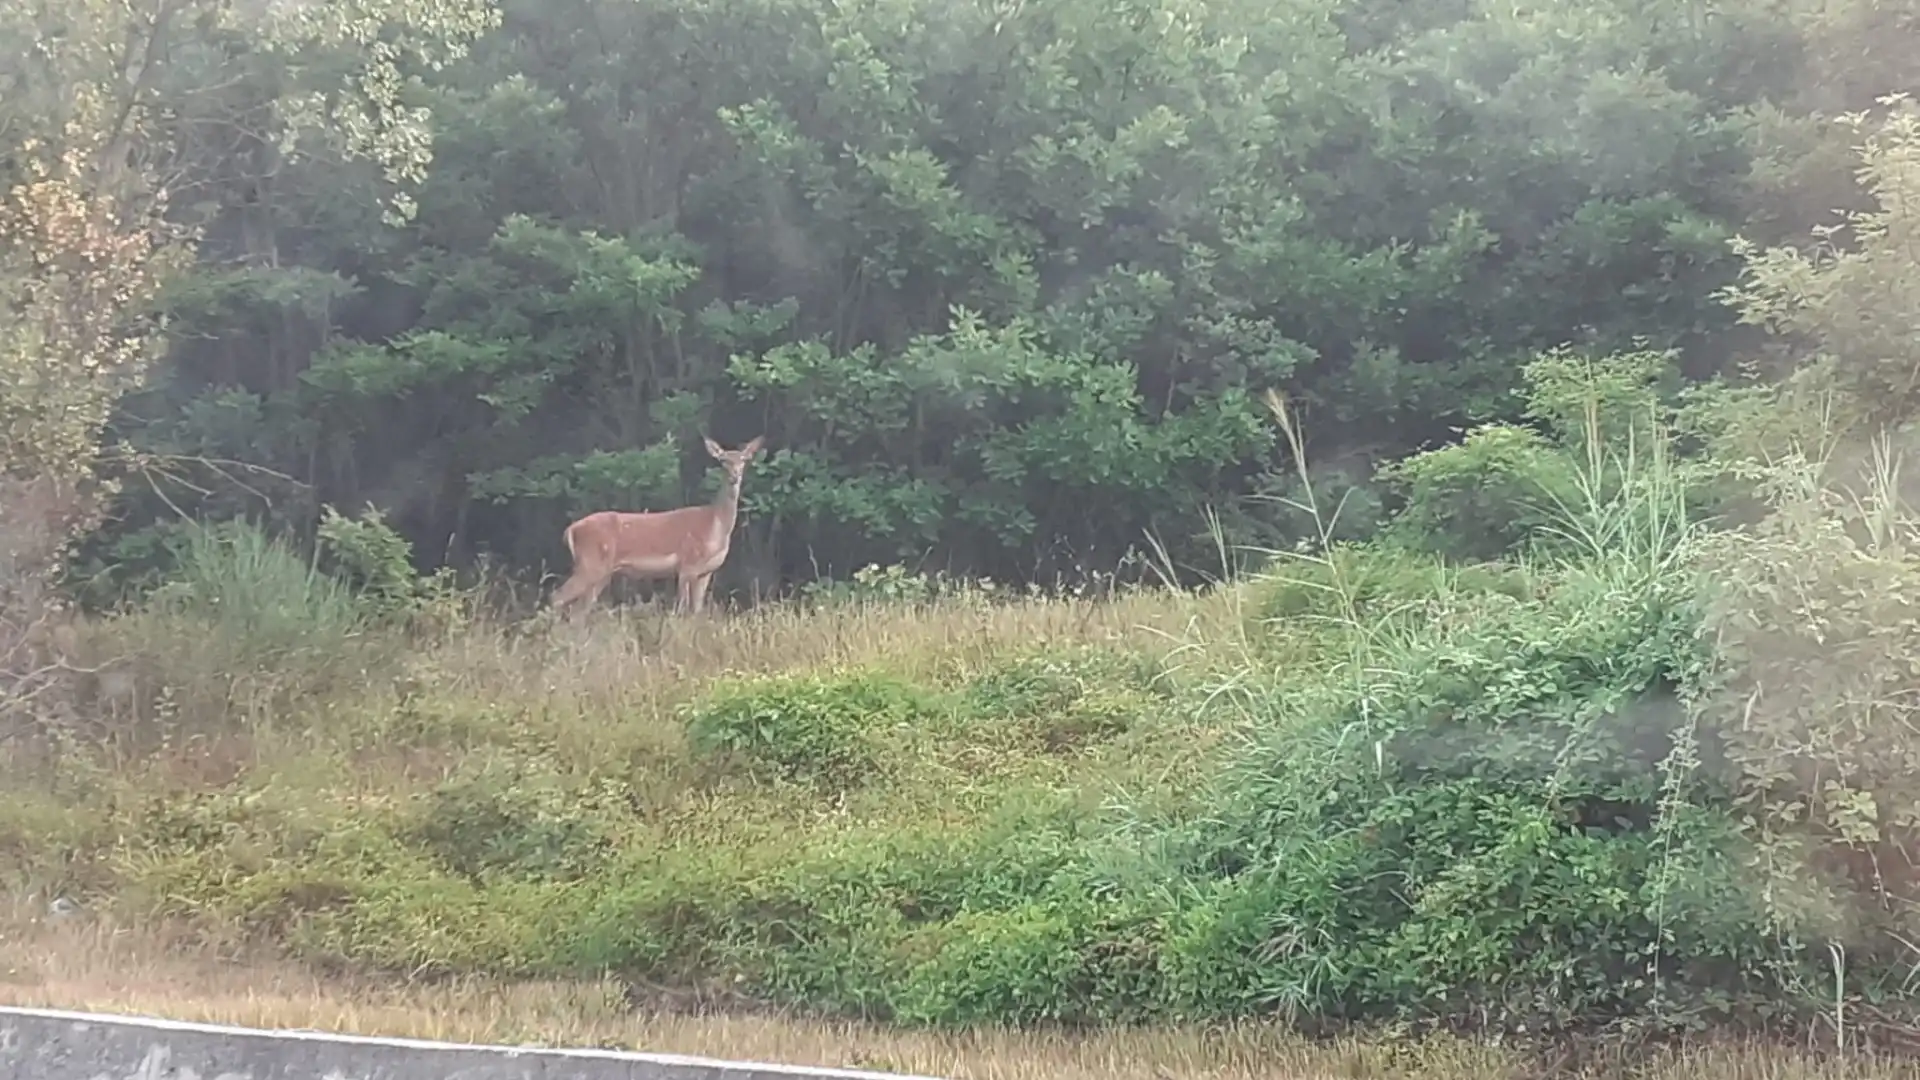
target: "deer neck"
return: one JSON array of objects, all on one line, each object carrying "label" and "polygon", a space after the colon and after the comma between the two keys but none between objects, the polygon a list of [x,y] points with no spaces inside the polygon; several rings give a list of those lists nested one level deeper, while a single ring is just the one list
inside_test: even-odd
[{"label": "deer neck", "polygon": [[743,478],[729,475],[711,505],[718,525],[718,531],[722,537],[730,535],[737,517],[737,511]]}]

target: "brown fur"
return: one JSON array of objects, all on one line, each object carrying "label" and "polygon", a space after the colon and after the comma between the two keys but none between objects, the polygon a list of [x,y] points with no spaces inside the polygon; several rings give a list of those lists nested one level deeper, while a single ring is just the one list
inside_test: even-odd
[{"label": "brown fur", "polygon": [[713,503],[652,512],[596,511],[569,524],[563,534],[573,565],[571,576],[555,591],[550,604],[562,609],[581,601],[589,608],[616,574],[647,578],[674,577],[678,583],[677,611],[698,613],[702,609],[711,580],[728,555],[745,470],[763,446],[763,435],[734,450],[726,450],[709,438],[704,441],[708,452],[727,469],[728,479]]}]

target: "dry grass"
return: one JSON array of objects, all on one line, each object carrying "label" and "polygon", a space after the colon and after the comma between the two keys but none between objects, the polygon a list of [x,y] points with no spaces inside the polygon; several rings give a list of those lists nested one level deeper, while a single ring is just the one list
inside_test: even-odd
[{"label": "dry grass", "polygon": [[327,642],[325,647],[278,653],[259,665],[236,664],[235,639],[246,637],[219,626],[184,640],[179,619],[141,613],[96,623],[84,630],[82,665],[104,672],[95,686],[99,734],[108,738],[157,724],[255,733],[287,715],[360,693],[354,689],[397,670],[397,690],[427,689],[446,698],[478,698],[551,712],[669,718],[673,708],[713,678],[732,675],[883,664],[906,679],[962,675],[1010,652],[1079,644],[1129,646],[1173,652],[1182,644],[1204,644],[1213,658],[1248,650],[1240,591],[1222,588],[1201,596],[1143,592],[1107,598],[1029,598],[1008,604],[978,597],[929,605],[843,604],[820,613],[780,603],[735,615],[671,618],[659,604],[599,608],[579,622],[556,621],[549,615],[501,626],[483,614],[435,646],[396,655],[381,642]]},{"label": "dry grass", "polygon": [[1017,603],[952,602],[923,607],[889,604],[839,606],[822,615],[789,605],[771,605],[737,616],[669,618],[658,605],[599,612],[577,624],[536,619],[514,633],[464,633],[436,652],[437,662],[462,685],[498,693],[504,672],[529,677],[556,692],[632,706],[644,697],[683,697],[688,683],[720,675],[859,665],[881,661],[908,679],[938,675],[944,667],[977,665],[1012,648],[1040,648],[1060,644],[1160,645],[1183,640],[1203,640],[1215,645],[1236,640],[1243,630],[1239,592],[1225,588],[1203,596],[1143,592],[1104,599],[1034,597]]},{"label": "dry grass", "polygon": [[[954,1034],[893,1030],[881,1026],[774,1016],[636,1015],[618,984],[461,982],[411,985],[323,977],[299,965],[246,950],[208,950],[192,931],[117,927],[95,919],[48,925],[25,918],[18,908],[0,929],[0,1004],[136,1014],[250,1026],[479,1042],[619,1048],[804,1064],[882,1069],[965,1080],[1106,1080],[1424,1077],[1434,1080],[1501,1080],[1538,1074],[1538,1059],[1450,1039],[1308,1042],[1274,1028],[1251,1025],[1209,1030],[1168,1029],[1087,1033],[983,1031]],[[1662,1080],[1875,1080],[1910,1076],[1913,1063],[1857,1059],[1841,1062],[1764,1048],[1715,1046],[1663,1055],[1631,1066],[1589,1067],[1579,1075]]]},{"label": "dry grass", "polygon": [[[1238,592],[1222,590],[1201,597],[1148,593],[1101,599],[1033,598],[1013,603],[973,600],[930,605],[846,604],[821,614],[778,604],[737,615],[670,619],[658,604],[599,609],[577,624],[541,618],[504,626],[481,617],[432,646],[395,650],[388,641],[332,642],[255,661],[236,655],[236,636],[221,629],[185,634],[177,617],[136,613],[84,627],[82,665],[95,670],[79,740],[97,751],[80,782],[131,803],[151,794],[217,790],[251,774],[314,790],[314,795],[404,798],[445,778],[461,759],[496,749],[536,752],[564,773],[587,776],[621,760],[643,763],[644,784],[669,800],[683,795],[688,781],[679,706],[718,678],[878,665],[907,680],[958,681],[1011,654],[1078,645],[1119,646],[1167,655],[1204,642],[1210,659],[1246,646]],[[0,810],[0,855],[10,831],[46,834],[68,846],[88,847],[99,817],[22,804]],[[33,880],[31,887],[85,888],[85,882]]]},{"label": "dry grass", "polygon": [[201,794],[244,792],[260,816],[239,862],[256,872],[315,831],[344,836],[419,803],[451,778],[489,769],[527,767],[572,792],[615,783],[648,813],[617,817],[618,844],[624,853],[675,852],[688,843],[753,859],[830,846],[874,832],[964,828],[1029,799],[1078,792],[1091,806],[1126,784],[1141,800],[1194,783],[1219,733],[1174,720],[1077,754],[1046,754],[981,732],[909,731],[886,748],[897,775],[826,806],[801,788],[715,782],[686,744],[680,706],[716,680],[764,673],[879,666],[891,675],[926,683],[958,683],[1011,657],[1077,646],[1113,647],[1211,661],[1245,643],[1239,594],[1222,589],[1204,597],[1026,598],[1013,603],[972,596],[928,606],[846,603],[818,613],[778,604],[740,615],[669,620],[656,608],[601,609],[580,624],[472,622],[432,645],[320,641],[260,659],[246,653],[247,640],[217,622],[208,631],[167,613],[139,613],[97,622],[84,631],[92,663],[106,668],[78,747],[52,762],[0,757],[0,780],[15,796],[0,803],[0,893],[74,895],[133,919],[197,914],[204,928],[232,922],[224,903],[238,880],[225,870],[203,875],[198,854],[163,854],[142,843],[149,807],[190,805]]},{"label": "dry grass", "polygon": [[[655,801],[660,830],[697,826],[705,845],[774,842],[787,849],[869,823],[960,822],[1035,782],[1097,796],[1101,787],[1151,773],[1164,788],[1192,787],[1218,730],[1166,726],[1070,761],[1038,761],[1016,749],[945,765],[940,746],[913,745],[918,782],[886,786],[829,814],[761,791],[731,788],[722,797],[695,791],[675,708],[716,677],[882,663],[889,672],[940,683],[963,679],[1012,654],[1080,645],[1138,647],[1170,661],[1235,665],[1249,645],[1241,594],[1228,588],[1203,596],[944,604],[928,609],[855,605],[812,616],[780,605],[742,616],[667,621],[650,609],[598,613],[582,625],[471,626],[434,647],[399,654],[316,652],[243,668],[231,637],[182,635],[179,622],[133,615],[91,629],[98,659],[140,658],[108,672],[97,692],[98,747],[0,804],[0,886],[20,896],[67,892],[90,897],[106,915],[49,926],[27,916],[41,904],[0,905],[0,1003],[154,1015],[225,1023],[469,1041],[615,1047],[900,1071],[953,1078],[1426,1077],[1482,1080],[1533,1075],[1538,1060],[1453,1040],[1306,1042],[1270,1026],[1104,1032],[989,1031],[949,1034],[772,1015],[636,1014],[618,983],[399,982],[333,976],[247,944],[213,912],[190,925],[159,919],[121,892],[157,864],[125,856],[120,829],[130,807],[239,785],[260,792],[284,826],[321,827],[416,798],[470,757],[529,755],[580,777],[614,769]],[[1895,1063],[1834,1063],[1772,1050],[1719,1046],[1587,1073],[1661,1080],[1813,1080],[1907,1076]],[[1263,662],[1278,667],[1287,642],[1260,641]],[[646,826],[625,837],[627,844],[667,843]]]}]

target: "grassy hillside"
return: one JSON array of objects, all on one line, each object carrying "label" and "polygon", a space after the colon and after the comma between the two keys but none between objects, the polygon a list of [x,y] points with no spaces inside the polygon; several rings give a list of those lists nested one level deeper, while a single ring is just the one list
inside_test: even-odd
[{"label": "grassy hillside", "polygon": [[[70,895],[138,921],[183,921],[216,940],[270,942],[327,970],[521,978],[618,978],[642,998],[714,1007],[776,1002],[818,1012],[938,1026],[1285,1016],[1304,1022],[1376,1019],[1535,1031],[1609,1026],[1676,1031],[1772,1010],[1817,1014],[1825,958],[1786,941],[1735,815],[1741,777],[1684,699],[1706,686],[1698,597],[1682,564],[1621,543],[1596,556],[1458,568],[1388,548],[1340,550],[1200,595],[1158,592],[1095,598],[1000,597],[978,589],[858,598],[680,622],[643,610],[568,626],[488,623],[450,595],[417,603],[401,624],[256,533],[207,534],[180,578],[138,611],[85,628],[83,648],[100,660],[82,703],[95,720],[9,758],[0,847],[15,892]],[[1837,971],[1860,1019],[1899,982],[1898,959],[1866,953]],[[1837,878],[1821,900],[1836,912],[1853,897]]]},{"label": "grassy hillside", "polygon": [[[1905,1044],[1913,1029],[1915,777],[1920,771],[1907,726],[1917,628],[1904,606],[1920,577],[1891,452],[1865,456],[1864,486],[1793,485],[1791,462],[1768,474],[1769,508],[1738,533],[1699,525],[1725,470],[1674,456],[1660,431],[1632,422],[1610,439],[1597,390],[1542,433],[1495,427],[1396,467],[1406,506],[1374,542],[1276,557],[1267,572],[1210,588],[1041,597],[880,570],[830,593],[723,617],[674,620],[641,608],[569,625],[499,618],[480,594],[413,577],[378,520],[329,522],[321,566],[244,526],[196,531],[169,582],[120,615],[72,628],[66,722],[44,724],[7,754],[0,862],[16,895],[69,895],[125,924],[184,927],[218,949],[265,948],[343,978],[587,980],[650,1006],[707,1014],[767,1008],[943,1030],[1275,1019],[1314,1032],[1360,1023],[1512,1034],[1649,1036],[1786,1027],[1826,1045]],[[1531,371],[1550,404],[1557,367]],[[1332,507],[1303,506],[1331,534]]]},{"label": "grassy hillside", "polygon": [[[141,657],[98,676],[99,699],[122,710],[100,749],[32,763],[18,758],[0,833],[15,883],[282,939],[304,956],[419,973],[579,974],[611,969],[692,992],[772,994],[866,1012],[923,930],[953,923],[971,901],[1036,895],[1094,839],[1106,802],[1175,806],[1202,781],[1208,749],[1237,726],[1232,709],[1198,708],[1203,635],[1243,636],[1228,599],[996,600],[972,593],[929,606],[854,602],[811,614],[781,608],[717,621],[671,622],[650,611],[535,631],[471,624],[428,645],[351,629],[330,640],[245,618],[206,626],[176,607],[94,627],[99,655]],[[242,574],[306,576],[284,552],[209,549],[243,569],[218,587],[284,588]],[[931,909],[874,926],[863,916],[882,899]],[[289,597],[287,626],[326,625],[325,613],[296,611]]]}]

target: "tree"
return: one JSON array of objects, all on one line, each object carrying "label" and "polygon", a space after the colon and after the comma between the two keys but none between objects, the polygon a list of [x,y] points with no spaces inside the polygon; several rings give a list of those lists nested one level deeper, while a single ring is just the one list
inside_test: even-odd
[{"label": "tree", "polygon": [[[0,582],[0,669],[44,670],[36,628],[45,617],[44,584],[67,542],[98,519],[110,478],[102,474],[102,433],[123,395],[143,382],[161,336],[154,302],[190,262],[203,221],[193,205],[204,189],[234,175],[238,143],[268,159],[327,148],[378,165],[397,215],[411,210],[403,185],[418,181],[428,161],[424,112],[402,101],[403,72],[455,58],[496,16],[481,0],[357,0],[347,4],[237,6],[206,0],[84,0],[55,6],[24,0],[0,0],[0,47],[8,58],[0,73],[0,153],[6,190],[0,197],[0,470],[0,510],[8,532]],[[281,91],[263,110],[246,95],[265,84]]]},{"label": "tree", "polygon": [[[161,87],[199,175],[200,264],[166,290],[167,362],[121,413],[117,428],[150,449],[237,459],[299,478],[319,504],[379,503],[420,548],[460,560],[488,550],[521,567],[559,556],[559,525],[585,508],[654,508],[701,495],[696,431],[733,439],[767,431],[773,455],[744,496],[748,532],[728,571],[782,582],[874,561],[923,560],[998,576],[1038,578],[1116,565],[1152,530],[1185,562],[1213,559],[1205,509],[1219,510],[1232,542],[1290,544],[1299,524],[1265,496],[1288,494],[1296,470],[1250,403],[1272,387],[1302,406],[1313,452],[1367,485],[1366,469],[1486,422],[1522,422],[1521,368],[1544,349],[1656,352],[1693,377],[1720,371],[1742,343],[1716,294],[1740,269],[1727,238],[1765,212],[1776,231],[1796,221],[1823,144],[1804,87],[1844,38],[1806,5],[1591,0],[1528,10],[1471,1],[1410,9],[1363,0],[988,4],[560,0],[506,4],[499,30],[444,68],[396,60],[418,82],[378,81],[399,132],[424,108],[435,117],[434,161],[407,186],[418,213],[390,221],[416,135],[384,138],[381,162],[249,134],[331,77],[346,30],[311,31],[297,50],[209,52],[199,71],[224,73],[220,94]],[[167,495],[214,518],[258,508],[203,477]],[[352,113],[300,131],[362,132]],[[134,527],[166,506],[125,506]]]}]

